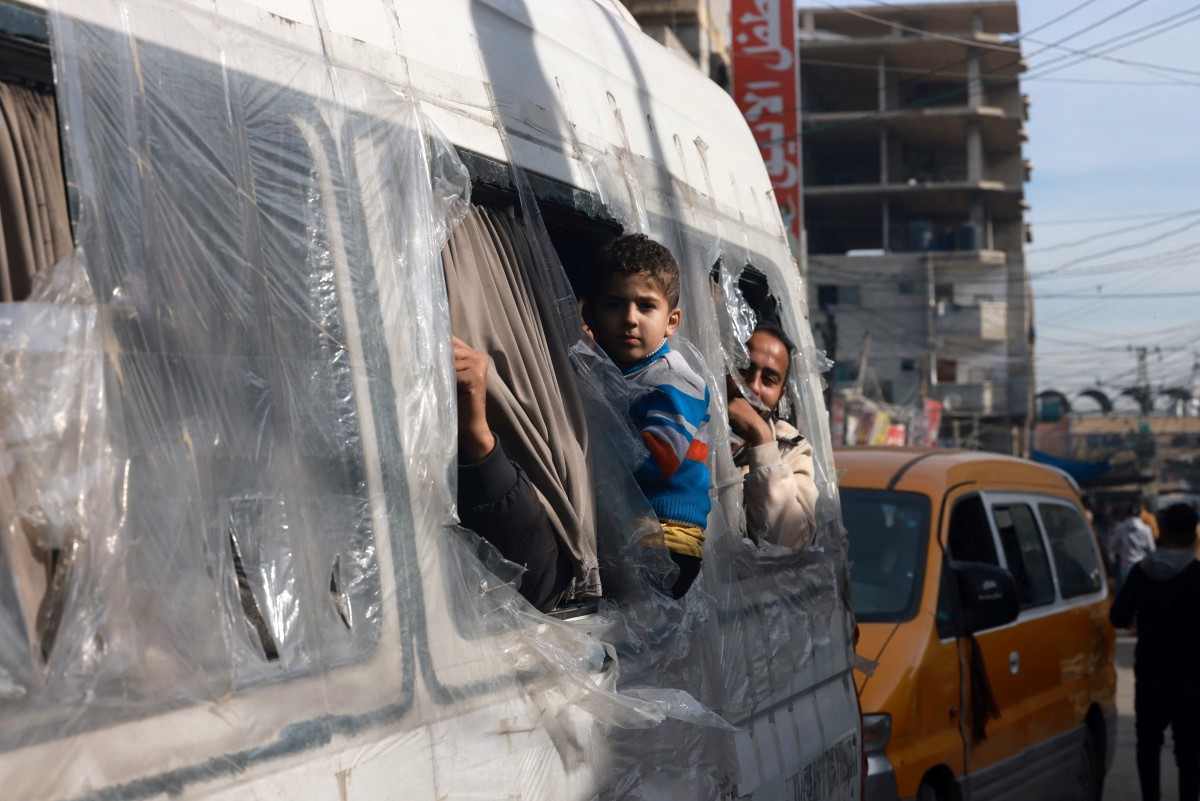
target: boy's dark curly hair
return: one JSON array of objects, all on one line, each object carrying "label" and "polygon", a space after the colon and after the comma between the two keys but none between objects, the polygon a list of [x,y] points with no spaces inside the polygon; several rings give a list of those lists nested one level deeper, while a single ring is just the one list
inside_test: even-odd
[{"label": "boy's dark curly hair", "polygon": [[588,287],[588,297],[594,297],[614,275],[646,274],[663,293],[670,307],[674,308],[678,305],[680,293],[680,271],[676,260],[667,248],[644,234],[634,233],[617,236],[602,247],[596,254]]}]

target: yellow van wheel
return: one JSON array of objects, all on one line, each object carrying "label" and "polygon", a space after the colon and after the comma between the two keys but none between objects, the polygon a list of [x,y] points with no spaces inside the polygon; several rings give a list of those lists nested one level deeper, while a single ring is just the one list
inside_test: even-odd
[{"label": "yellow van wheel", "polygon": [[914,801],[961,801],[962,794],[958,784],[947,767],[941,766],[930,771],[923,779]]}]

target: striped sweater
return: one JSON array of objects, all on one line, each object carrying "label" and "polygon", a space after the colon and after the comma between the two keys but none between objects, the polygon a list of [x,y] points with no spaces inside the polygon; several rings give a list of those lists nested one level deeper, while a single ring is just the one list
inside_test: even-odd
[{"label": "striped sweater", "polygon": [[659,519],[705,528],[711,505],[709,497],[710,478],[707,463],[710,418],[709,409],[709,390],[703,379],[665,341],[656,351],[641,361],[622,371],[632,391],[630,416],[650,454],[634,474]]}]

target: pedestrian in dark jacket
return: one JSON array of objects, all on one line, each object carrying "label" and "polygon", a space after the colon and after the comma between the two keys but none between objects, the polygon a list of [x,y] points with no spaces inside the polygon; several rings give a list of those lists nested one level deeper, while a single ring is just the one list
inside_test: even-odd
[{"label": "pedestrian in dark jacket", "polygon": [[1138,636],[1135,652],[1136,759],[1143,801],[1160,801],[1160,753],[1167,724],[1172,727],[1181,801],[1200,800],[1200,565],[1191,552],[1197,536],[1197,512],[1190,506],[1178,503],[1161,513],[1159,549],[1134,565],[1109,614],[1114,627],[1128,628],[1136,616]]}]

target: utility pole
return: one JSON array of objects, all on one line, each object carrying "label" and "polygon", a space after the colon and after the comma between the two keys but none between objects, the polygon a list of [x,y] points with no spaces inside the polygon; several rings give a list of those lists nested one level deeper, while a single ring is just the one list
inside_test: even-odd
[{"label": "utility pole", "polygon": [[1135,398],[1141,410],[1142,417],[1148,417],[1152,410],[1152,391],[1149,376],[1147,358],[1151,352],[1157,354],[1161,360],[1161,348],[1157,346],[1150,348],[1143,346],[1128,346],[1127,350],[1136,353],[1138,363],[1136,384],[1129,388],[1129,394]]},{"label": "utility pole", "polygon": [[857,395],[863,397],[865,381],[870,350],[871,334],[869,329],[864,329],[863,342],[856,387]]}]

